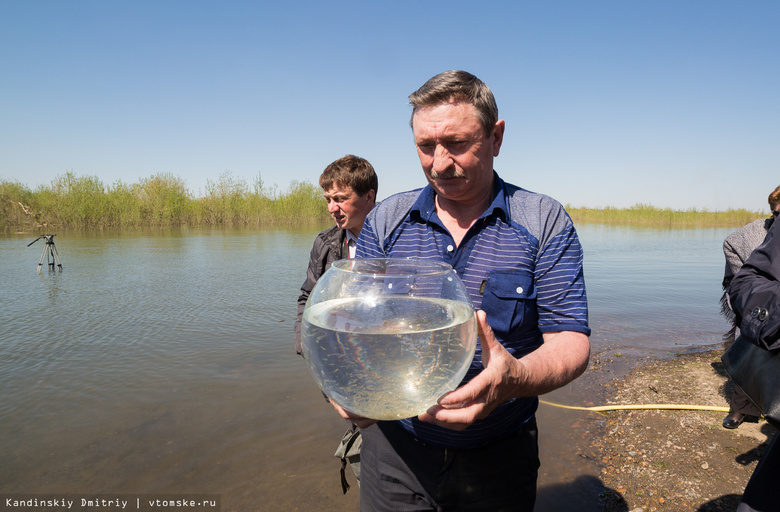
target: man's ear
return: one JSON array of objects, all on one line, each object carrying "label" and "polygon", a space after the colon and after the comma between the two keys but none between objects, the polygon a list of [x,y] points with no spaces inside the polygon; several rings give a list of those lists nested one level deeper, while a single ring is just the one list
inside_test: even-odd
[{"label": "man's ear", "polygon": [[505,128],[505,120],[498,120],[494,128],[492,140],[493,148],[493,156],[496,157],[499,155],[501,145],[503,141],[503,137]]}]

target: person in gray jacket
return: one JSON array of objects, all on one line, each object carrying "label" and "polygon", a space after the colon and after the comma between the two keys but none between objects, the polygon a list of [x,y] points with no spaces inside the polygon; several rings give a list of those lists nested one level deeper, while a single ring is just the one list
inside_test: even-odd
[{"label": "person in gray jacket", "polygon": [[372,165],[365,159],[352,155],[348,155],[329,164],[318,179],[328,206],[328,210],[337,225],[318,233],[311,250],[306,279],[300,288],[301,292],[298,299],[297,316],[294,328],[296,352],[302,356],[301,329],[302,315],[309,296],[318,279],[328,270],[334,261],[354,257],[355,243],[362,229],[365,218],[375,205],[378,183],[378,178]]},{"label": "person in gray jacket", "polygon": [[[724,294],[721,300],[721,310],[725,317],[731,321],[733,327],[724,337],[725,345],[730,345],[736,337],[738,327],[735,323],[735,316],[731,308],[726,292],[733,278],[739,271],[752,252],[763,242],[774,220],[780,212],[780,186],[773,190],[768,197],[768,203],[773,216],[766,219],[758,219],[744,226],[731,234],[724,240],[723,249],[726,262],[723,283]],[[730,411],[723,421],[723,427],[729,429],[738,428],[742,422],[749,418],[758,418],[761,414],[758,409],[739,388],[735,387],[730,402]]]}]

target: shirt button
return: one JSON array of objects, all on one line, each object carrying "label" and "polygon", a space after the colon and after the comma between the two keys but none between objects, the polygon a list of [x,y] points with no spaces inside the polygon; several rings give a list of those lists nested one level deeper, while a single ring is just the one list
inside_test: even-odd
[{"label": "shirt button", "polygon": [[522,294],[524,290],[523,289],[522,287],[517,287],[516,291],[518,294]]},{"label": "shirt button", "polygon": [[454,249],[453,245],[448,245],[447,247],[447,251],[450,252],[452,252]]}]

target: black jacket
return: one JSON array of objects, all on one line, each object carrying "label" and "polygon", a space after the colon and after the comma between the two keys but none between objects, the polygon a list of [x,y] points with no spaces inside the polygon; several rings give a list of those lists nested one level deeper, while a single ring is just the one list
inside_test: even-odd
[{"label": "black jacket", "polygon": [[758,345],[771,350],[780,349],[780,281],[780,222],[774,222],[762,244],[754,250],[729,285],[729,298],[733,309],[736,314],[742,335],[752,340]]},{"label": "black jacket", "polygon": [[318,234],[312,247],[306,280],[301,287],[301,293],[298,299],[297,316],[294,328],[295,336],[295,348],[297,353],[302,355],[301,329],[302,316],[308,298],[317,281],[330,267],[333,262],[348,257],[346,231],[335,226]]}]

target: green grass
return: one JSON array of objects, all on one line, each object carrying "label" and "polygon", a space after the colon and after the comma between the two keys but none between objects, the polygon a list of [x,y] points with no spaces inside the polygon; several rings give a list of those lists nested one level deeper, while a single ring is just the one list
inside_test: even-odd
[{"label": "green grass", "polygon": [[682,210],[663,209],[643,204],[639,204],[628,208],[617,208],[609,207],[596,209],[583,207],[573,207],[569,205],[565,208],[576,224],[590,223],[665,228],[704,228],[727,227],[740,227],[759,218],[766,218],[768,214],[757,211],[750,211],[742,209],[732,209],[725,211],[712,211],[692,209]]},{"label": "green grass", "polygon": [[[20,182],[0,180],[0,230],[5,232],[57,228],[92,230],[123,228],[187,226],[198,227],[221,226],[285,226],[322,225],[330,222],[321,189],[312,183],[293,181],[286,192],[266,187],[259,175],[251,186],[226,171],[215,181],[208,181],[204,197],[194,197],[182,179],[169,173],[159,173],[132,185],[121,182],[108,186],[95,177],[78,175],[69,172],[55,178],[50,185],[31,190]],[[619,209],[610,207],[597,209],[566,206],[575,223],[595,223],[670,228],[739,227],[764,216],[761,212],[734,210],[720,212],[662,209],[640,204],[629,208]]]},{"label": "green grass", "polygon": [[292,182],[288,190],[282,194],[274,188],[266,188],[259,176],[251,189],[244,180],[236,178],[229,173],[222,174],[216,182],[208,181],[204,197],[193,197],[181,178],[165,173],[154,175],[135,184],[117,183],[108,187],[95,177],[79,176],[69,172],[54,179],[50,186],[42,186],[33,190],[18,182],[0,180],[0,228],[3,232],[55,228],[94,230],[118,228],[189,226],[251,226],[320,225],[330,220],[320,187],[306,182]]}]

